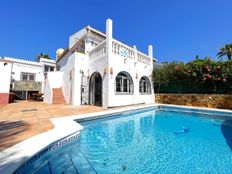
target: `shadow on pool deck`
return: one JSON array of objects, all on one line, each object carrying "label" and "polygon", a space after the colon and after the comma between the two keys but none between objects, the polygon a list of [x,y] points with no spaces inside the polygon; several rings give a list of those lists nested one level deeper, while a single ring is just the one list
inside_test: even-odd
[{"label": "shadow on pool deck", "polygon": [[232,152],[232,120],[226,120],[222,122],[221,126],[221,130],[224,137],[226,141],[228,146],[229,146]]},{"label": "shadow on pool deck", "polygon": [[14,144],[12,140],[14,140],[16,135],[17,136],[21,134],[21,133],[29,129],[29,124],[23,121],[0,121],[0,150],[5,149],[7,147],[11,146],[15,144],[15,141]]}]

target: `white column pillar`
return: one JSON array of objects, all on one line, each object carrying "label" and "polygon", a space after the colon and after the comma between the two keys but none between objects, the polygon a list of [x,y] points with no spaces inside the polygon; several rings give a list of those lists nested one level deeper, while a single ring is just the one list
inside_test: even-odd
[{"label": "white column pillar", "polygon": [[154,46],[150,45],[148,47],[148,55],[151,59],[151,66],[153,66],[153,47]]},{"label": "white column pillar", "polygon": [[[151,68],[152,66],[151,70],[151,74],[152,74],[153,68],[153,47],[154,46],[150,45],[148,47],[148,55],[151,59]],[[151,94],[151,103],[153,103],[155,98],[154,93],[153,85],[152,80],[153,79],[149,79],[151,80],[151,91],[152,89]]]},{"label": "white column pillar", "polygon": [[106,22],[106,54],[107,58],[106,62],[107,74],[105,78],[104,77],[103,88],[103,107],[105,108],[109,107],[110,100],[110,96],[112,92],[114,89],[112,85],[113,84],[112,81],[110,71],[111,66],[112,68],[113,63],[111,63],[112,59],[112,48],[113,32],[112,21],[111,19],[107,19]]},{"label": "white column pillar", "polygon": [[153,58],[153,47],[154,46],[150,45],[148,47],[148,56],[152,58]]},{"label": "white column pillar", "polygon": [[113,54],[112,53],[112,40],[113,34],[112,21],[111,19],[107,19],[106,24],[106,51],[107,55]]}]

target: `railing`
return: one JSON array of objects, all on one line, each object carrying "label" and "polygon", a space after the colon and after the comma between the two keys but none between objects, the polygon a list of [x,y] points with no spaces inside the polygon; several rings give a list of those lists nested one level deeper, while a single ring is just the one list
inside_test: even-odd
[{"label": "railing", "polygon": [[147,64],[151,64],[151,58],[145,54],[140,52],[137,52],[137,60],[140,62]]},{"label": "railing", "polygon": [[134,59],[135,57],[135,53],[136,53],[134,49],[118,41],[114,40],[113,39],[112,46],[112,52],[117,55],[119,55],[124,57],[128,57]]},{"label": "railing", "polygon": [[20,91],[41,91],[42,89],[42,82],[32,81],[25,81],[19,80],[21,81],[15,81],[13,86],[13,90]]},{"label": "railing", "polygon": [[[134,59],[136,61],[141,62],[145,64],[151,64],[151,58],[147,55],[124,44],[114,39],[113,38],[112,45],[112,52],[113,54],[121,56],[127,58]],[[98,56],[102,54],[106,53],[106,42],[105,40],[98,45],[92,50],[89,53],[90,58]]]},{"label": "railing", "polygon": [[103,41],[92,50],[89,52],[89,54],[90,58],[96,56],[100,55],[104,53],[106,53],[106,41],[105,40]]},{"label": "railing", "polygon": [[124,44],[118,41],[114,40],[113,39],[112,48],[112,53],[113,53],[120,56],[125,57],[127,57],[143,63],[146,64],[151,64],[151,58],[147,55]]}]

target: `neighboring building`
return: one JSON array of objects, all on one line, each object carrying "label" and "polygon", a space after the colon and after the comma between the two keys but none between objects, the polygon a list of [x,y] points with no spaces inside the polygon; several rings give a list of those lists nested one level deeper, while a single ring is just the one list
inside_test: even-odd
[{"label": "neighboring building", "polygon": [[49,71],[54,71],[56,66],[56,62],[54,60],[50,60],[42,58],[41,57],[40,62],[36,62],[25,60],[6,57],[0,59],[0,77],[2,82],[0,86],[0,98],[4,101],[0,101],[0,103],[8,103],[9,101],[9,93],[14,93],[15,97],[21,99],[26,100],[34,93],[43,93],[44,79],[45,79],[44,74]]},{"label": "neighboring building", "polygon": [[135,46],[133,48],[113,38],[112,26],[112,22],[109,18],[106,23],[106,34],[103,33],[89,26],[86,27],[69,37],[69,47],[66,49],[57,49],[57,72],[51,72],[47,74],[45,85],[44,97],[44,101],[50,103],[59,103],[63,101],[67,104],[77,105],[77,106],[85,104],[96,105],[102,106],[106,108],[111,107],[145,103],[153,103],[154,99],[153,86],[151,82],[151,78],[154,60],[152,46],[149,46],[148,55],[145,54],[137,50]]},{"label": "neighboring building", "polygon": [[9,102],[10,101],[10,97],[9,90],[10,92],[11,75],[11,71],[12,69],[11,62],[0,59],[0,104],[5,104]]}]

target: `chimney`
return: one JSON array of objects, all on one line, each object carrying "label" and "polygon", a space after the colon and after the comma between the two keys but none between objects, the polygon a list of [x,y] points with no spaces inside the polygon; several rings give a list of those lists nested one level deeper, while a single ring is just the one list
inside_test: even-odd
[{"label": "chimney", "polygon": [[153,47],[154,46],[150,45],[148,47],[148,56],[152,58],[153,58]]},{"label": "chimney", "polygon": [[107,19],[106,22],[106,53],[109,54],[112,52],[112,44],[113,34],[112,21],[111,19]]}]

